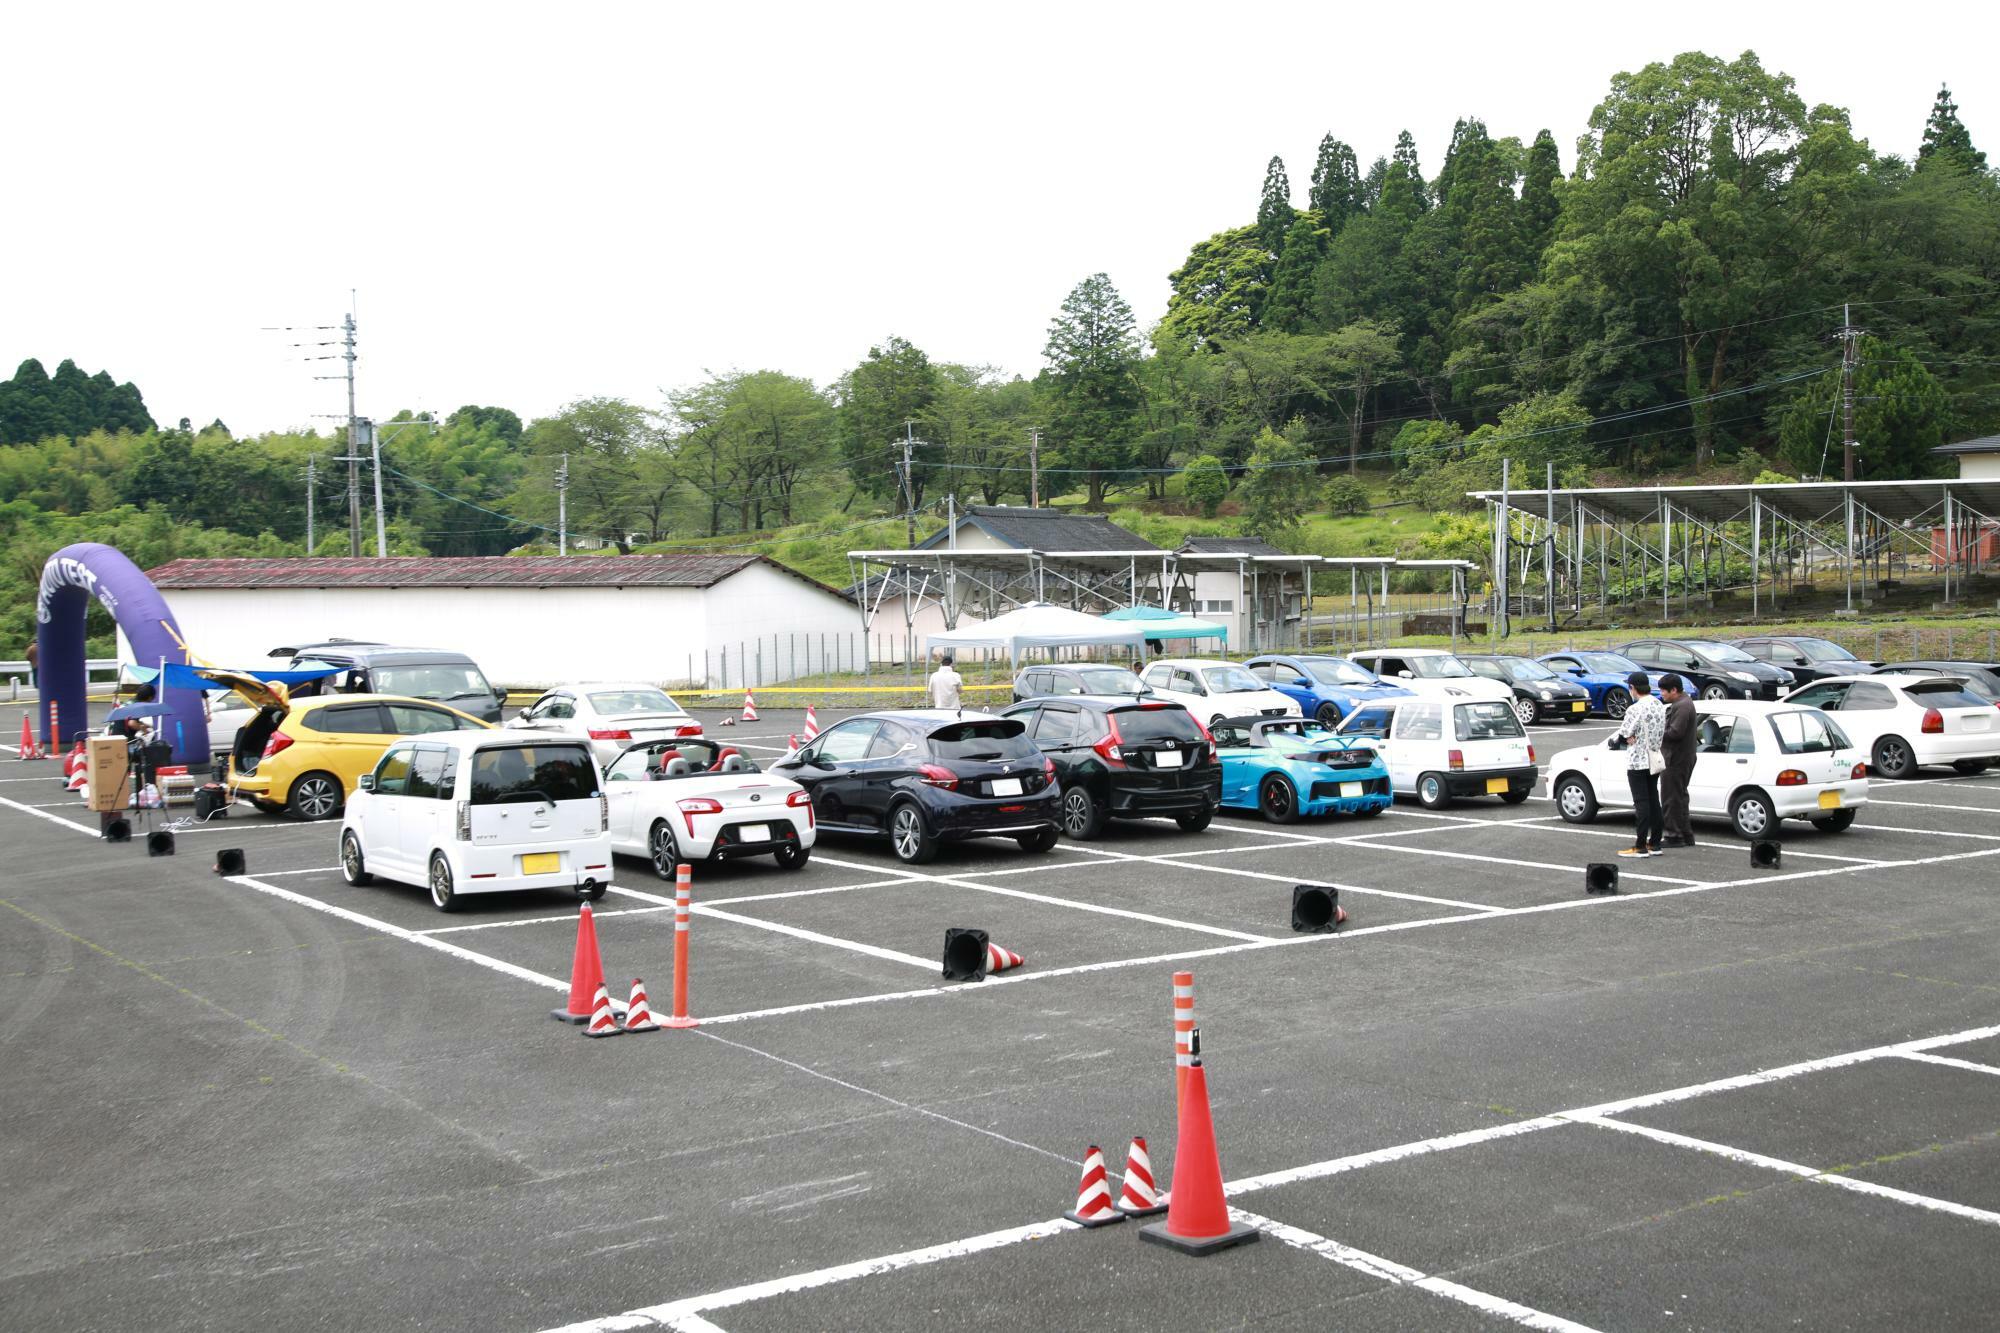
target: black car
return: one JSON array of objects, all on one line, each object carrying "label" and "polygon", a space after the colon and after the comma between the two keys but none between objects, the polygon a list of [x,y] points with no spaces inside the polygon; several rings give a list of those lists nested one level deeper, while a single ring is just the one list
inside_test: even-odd
[{"label": "black car", "polygon": [[1732,641],[1734,645],[1758,660],[1788,670],[1801,684],[1831,677],[1866,673],[1879,664],[1860,659],[1843,647],[1826,639],[1807,636],[1756,636]]},{"label": "black car", "polygon": [[1970,691],[1990,701],[2000,702],[2000,663],[1950,660],[1923,660],[1881,664],[1874,669],[1880,674],[1921,671],[1964,677]]},{"label": "black car", "polygon": [[1652,639],[1626,644],[1616,650],[1652,672],[1679,674],[1690,683],[1690,691],[1707,700],[1736,699],[1775,700],[1796,682],[1788,670],[1757,660],[1739,648],[1717,641]]},{"label": "black car", "polygon": [[1542,718],[1573,723],[1582,723],[1590,709],[1590,690],[1534,659],[1512,655],[1473,655],[1460,654],[1459,658],[1476,674],[1507,684],[1513,691],[1513,712],[1524,727]]},{"label": "black car", "polygon": [[1113,696],[1071,696],[1015,705],[1003,715],[1026,723],[1036,746],[1053,762],[1062,787],[1061,814],[1063,831],[1075,839],[1098,837],[1110,818],[1172,817],[1183,831],[1196,832],[1208,826],[1221,799],[1222,771],[1211,738],[1182,705]]},{"label": "black car", "polygon": [[1021,720],[950,710],[899,710],[865,714],[840,721],[767,770],[807,789],[820,830],[888,837],[896,857],[909,864],[932,861],[942,842],[984,837],[1013,837],[1026,851],[1047,852],[1059,841],[1060,790],[1055,765],[1034,746]]},{"label": "black car", "polygon": [[334,676],[293,687],[290,693],[296,696],[337,693],[367,693],[397,695],[444,703],[489,723],[501,722],[505,693],[492,686],[474,660],[458,651],[402,647],[334,638],[325,642],[275,648],[267,656],[288,659],[291,670],[317,664],[341,668]]},{"label": "black car", "polygon": [[1137,675],[1125,666],[1106,663],[1079,662],[1063,664],[1042,664],[1022,668],[1014,677],[1012,689],[1014,701],[1061,695],[1108,695],[1139,696],[1150,694],[1150,690]]}]

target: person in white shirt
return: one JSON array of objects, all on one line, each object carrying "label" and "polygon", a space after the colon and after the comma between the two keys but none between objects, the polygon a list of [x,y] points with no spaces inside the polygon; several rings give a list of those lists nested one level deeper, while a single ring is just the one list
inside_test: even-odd
[{"label": "person in white shirt", "polygon": [[954,658],[947,654],[942,657],[940,665],[928,678],[927,689],[932,707],[939,709],[956,710],[961,707],[960,694],[963,680],[953,667]]},{"label": "person in white shirt", "polygon": [[1617,735],[1628,755],[1628,781],[1634,805],[1636,834],[1634,847],[1617,851],[1620,857],[1661,856],[1663,817],[1659,788],[1659,773],[1653,766],[1661,749],[1666,721],[1666,707],[1651,692],[1650,678],[1643,672],[1635,671],[1626,680],[1632,699]]}]

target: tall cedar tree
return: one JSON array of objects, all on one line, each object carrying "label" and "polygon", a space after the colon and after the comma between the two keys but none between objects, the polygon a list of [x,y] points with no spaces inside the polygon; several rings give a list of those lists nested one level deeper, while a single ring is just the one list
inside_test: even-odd
[{"label": "tall cedar tree", "polygon": [[1937,95],[1925,129],[1917,160],[1919,164],[1935,161],[1951,164],[1965,171],[1975,173],[1985,170],[1986,155],[1974,147],[1968,131],[1958,117],[1958,109],[1948,87],[1941,87]]},{"label": "tall cedar tree", "polygon": [[1532,265],[1537,262],[1553,236],[1559,212],[1555,183],[1560,174],[1560,160],[1557,146],[1549,130],[1543,129],[1537,135],[1528,153],[1520,195],[1520,219],[1523,245]]},{"label": "tall cedar tree", "polygon": [[1289,181],[1282,158],[1274,155],[1267,165],[1257,216],[1257,234],[1260,243],[1273,257],[1280,252],[1295,215],[1291,201]]},{"label": "tall cedar tree", "polygon": [[1321,225],[1328,239],[1336,237],[1349,221],[1364,210],[1363,186],[1354,152],[1350,146],[1329,134],[1322,139],[1311,179],[1309,207],[1319,214]]},{"label": "tall cedar tree", "polygon": [[1053,399],[1049,431],[1071,475],[1084,475],[1090,508],[1103,508],[1107,487],[1128,470],[1141,400],[1136,374],[1141,355],[1132,311],[1104,272],[1087,277],[1069,294],[1051,325],[1045,351]]},{"label": "tall cedar tree", "polygon": [[1322,231],[1315,228],[1310,216],[1302,215],[1291,226],[1275,266],[1261,321],[1261,328],[1294,334],[1309,331],[1313,301],[1314,274],[1321,258]]}]

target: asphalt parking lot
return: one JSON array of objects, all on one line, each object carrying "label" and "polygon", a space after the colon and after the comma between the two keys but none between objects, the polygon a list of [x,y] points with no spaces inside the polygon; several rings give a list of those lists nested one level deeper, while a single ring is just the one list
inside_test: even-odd
[{"label": "asphalt parking lot", "polygon": [[[942,1323],[1060,1328],[1991,1327],[2000,1281],[2000,985],[1995,982],[2000,775],[1878,782],[1855,828],[1834,837],[1787,825],[1781,866],[1759,871],[1723,824],[1698,825],[1703,845],[1625,866],[1619,895],[1585,895],[1582,864],[1610,858],[1630,820],[1569,827],[1543,798],[1278,827],[1233,815],[1194,835],[1153,820],[1033,857],[1007,841],[953,846],[921,870],[900,866],[883,845],[827,838],[797,874],[758,861],[696,867],[690,991],[699,1029],[593,1043],[547,1017],[566,987],[577,909],[564,898],[478,900],[446,918],[415,887],[343,885],[334,828],[237,812],[181,835],[172,859],[105,843],[53,773],[0,755],[0,1098],[4,1323],[18,1328],[931,1329]],[[1174,1158],[1171,974],[1191,970],[1230,1204],[1263,1242],[1198,1260],[1139,1242],[1135,1222],[1084,1232],[1065,1222],[1086,1147],[1101,1144],[1115,1173],[1132,1134],[1146,1134],[1164,1187]],[[672,989],[672,887],[624,858],[596,925],[612,987],[643,975],[657,1006]],[[980,926],[1028,966],[978,983],[943,983],[937,959],[946,926]],[[1290,932],[1291,885],[1335,883],[1351,921],[1331,937]],[[772,709],[730,739],[775,755],[799,716]],[[1604,735],[1595,725],[1534,729],[1539,756]],[[245,850],[245,876],[211,873],[223,846]]]}]

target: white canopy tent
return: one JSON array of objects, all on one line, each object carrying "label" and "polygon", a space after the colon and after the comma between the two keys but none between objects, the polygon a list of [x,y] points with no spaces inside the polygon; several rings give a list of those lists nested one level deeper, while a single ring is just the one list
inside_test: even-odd
[{"label": "white canopy tent", "polygon": [[982,622],[960,624],[956,629],[926,636],[927,650],[1004,649],[1011,659],[1017,659],[1022,649],[1112,645],[1140,648],[1148,636],[1145,621],[1119,623],[1046,603],[1030,603]]}]

